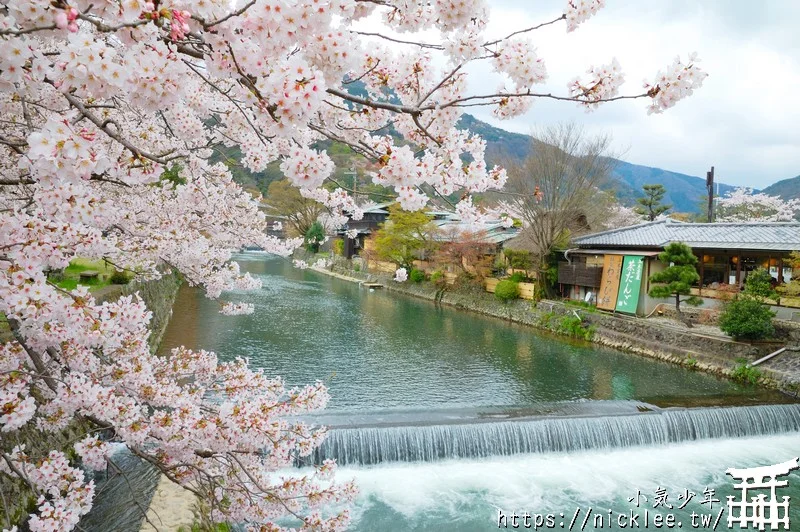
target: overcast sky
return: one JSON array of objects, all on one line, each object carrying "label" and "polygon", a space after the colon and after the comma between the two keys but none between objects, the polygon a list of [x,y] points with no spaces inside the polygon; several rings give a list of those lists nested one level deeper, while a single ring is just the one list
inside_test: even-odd
[{"label": "overcast sky", "polygon": [[[495,121],[488,109],[476,108],[471,111],[481,119],[508,130],[527,133],[541,126],[564,120],[577,120],[589,129],[610,133],[624,160],[702,177],[711,165],[715,165],[717,181],[760,188],[800,173],[800,0],[607,0],[607,7],[570,34],[561,23],[530,34],[547,66],[550,79],[544,88],[565,95],[567,82],[590,66],[607,63],[616,56],[626,75],[625,94],[640,93],[643,79],[651,80],[679,54],[685,59],[690,52],[698,52],[702,67],[709,75],[701,89],[661,115],[647,115],[645,100],[614,102],[588,113],[570,103],[539,100],[528,114],[510,121]],[[555,18],[562,11],[566,0],[489,0],[493,12],[486,37],[493,37]],[[489,69],[473,69],[472,90],[495,90],[499,78],[488,75]]]}]

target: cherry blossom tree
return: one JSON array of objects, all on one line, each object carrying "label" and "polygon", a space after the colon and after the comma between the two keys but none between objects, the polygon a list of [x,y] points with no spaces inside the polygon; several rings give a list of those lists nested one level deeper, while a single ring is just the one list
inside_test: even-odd
[{"label": "cherry blossom tree", "polygon": [[633,208],[618,203],[614,203],[608,208],[607,216],[603,222],[603,228],[606,230],[621,228],[643,223],[645,221],[643,217],[636,212]]},{"label": "cherry blossom tree", "polygon": [[[214,299],[233,289],[258,289],[259,281],[241,273],[231,254],[246,244],[287,257],[301,242],[270,238],[256,201],[236,184],[225,166],[209,162],[218,147],[240,147],[245,167],[256,173],[274,161],[303,196],[322,202],[338,220],[362,215],[349,190],[320,188],[331,179],[334,163],[317,142],[329,138],[376,162],[374,182],[394,189],[403,208],[414,210],[458,192],[464,199],[456,205],[463,218],[479,217],[470,195],[503,186],[506,171],[486,165],[483,139],[454,127],[466,106],[487,105],[502,119],[525,113],[538,98],[572,101],[590,108],[607,101],[639,97],[649,102],[649,112],[662,112],[700,86],[705,76],[693,56],[658,73],[639,94],[619,95],[623,75],[617,61],[590,69],[588,79],[571,81],[564,96],[535,90],[548,73],[531,40],[538,28],[564,22],[571,32],[602,8],[604,0],[570,0],[554,19],[498,37],[485,35],[489,11],[486,0],[198,0],[1,0],[0,5],[0,312],[7,317],[13,338],[0,346],[0,477],[24,483],[37,499],[27,523],[31,530],[70,530],[91,509],[95,488],[80,468],[104,468],[114,441],[161,470],[171,480],[200,497],[214,522],[241,522],[262,530],[291,526],[340,530],[349,520],[346,504],[356,494],[353,484],[333,482],[334,463],[325,463],[304,477],[275,473],[307,455],[325,438],[325,430],[296,421],[301,414],[324,407],[328,397],[324,384],[287,389],[282,380],[250,368],[246,360],[220,362],[214,353],[178,348],[167,357],[152,356],[147,345],[149,312],[137,295],[99,304],[86,288],[64,291],[48,280],[48,271],[63,268],[75,257],[104,260],[146,282],[173,270]],[[19,430],[58,432],[76,420],[90,429],[74,445],[80,464],[65,449],[53,449],[44,457],[32,456],[13,436]],[[471,63],[486,63],[503,83],[491,94],[469,94],[466,70]],[[221,300],[219,309],[228,315],[253,312],[252,305]],[[415,40],[414,32],[425,29],[439,36],[438,43]],[[400,146],[385,131],[391,125],[406,139]]]},{"label": "cherry blossom tree", "polygon": [[723,198],[719,199],[716,208],[716,222],[742,222],[755,221],[772,222],[793,221],[800,210],[800,199],[784,200],[777,196],[773,196],[763,193],[754,193],[751,188],[740,187],[726,194]]}]

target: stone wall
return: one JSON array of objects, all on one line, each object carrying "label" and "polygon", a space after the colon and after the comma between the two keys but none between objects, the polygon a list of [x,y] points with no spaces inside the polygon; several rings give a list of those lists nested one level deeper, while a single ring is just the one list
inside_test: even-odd
[{"label": "stone wall", "polygon": [[[150,325],[151,333],[148,342],[154,353],[160,342],[169,320],[180,283],[180,278],[173,273],[157,280],[126,285],[111,285],[100,289],[93,293],[98,302],[112,301],[123,295],[130,295],[138,292],[153,315]],[[14,441],[8,438],[0,444],[4,450],[11,451],[10,447],[20,443],[25,445],[27,454],[32,457],[43,457],[52,449],[61,449],[71,457],[75,457],[72,446],[89,428],[87,424],[75,421],[64,430],[57,433],[43,433],[30,427],[22,429],[12,435]],[[8,517],[12,523],[17,523],[35,508],[35,500],[29,489],[21,482],[11,482],[5,475],[0,475],[0,488],[6,500],[0,504],[0,523],[6,524],[6,516],[3,509],[9,504]]]}]

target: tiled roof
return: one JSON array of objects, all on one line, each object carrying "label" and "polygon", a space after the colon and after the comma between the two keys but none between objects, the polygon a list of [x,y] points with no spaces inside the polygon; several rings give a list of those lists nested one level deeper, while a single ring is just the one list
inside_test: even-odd
[{"label": "tiled roof", "polygon": [[432,223],[440,229],[441,233],[433,238],[440,241],[449,241],[456,235],[479,232],[482,233],[480,240],[485,243],[499,244],[518,236],[519,230],[515,228],[508,228],[504,227],[501,221],[489,221],[478,224],[471,224],[460,221],[456,216],[452,216],[451,219],[434,220]]},{"label": "tiled roof", "polygon": [[686,223],[668,219],[588,235],[574,239],[574,244],[579,247],[632,247],[661,248],[672,242],[683,242],[692,247],[711,249],[736,249],[789,251],[800,250],[800,222],[786,222],[708,223]]}]

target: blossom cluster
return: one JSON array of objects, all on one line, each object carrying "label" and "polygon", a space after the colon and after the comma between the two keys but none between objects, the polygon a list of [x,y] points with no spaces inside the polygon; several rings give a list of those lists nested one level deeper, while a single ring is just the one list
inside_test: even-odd
[{"label": "blossom cluster", "polygon": [[580,78],[576,78],[568,84],[569,95],[582,102],[588,111],[597,108],[602,101],[612,98],[618,95],[620,88],[624,82],[624,77],[619,62],[614,58],[611,63],[597,67],[591,67],[587,72],[589,79],[581,82]]},{"label": "blossom cluster", "polygon": [[647,113],[660,113],[674,106],[678,101],[691,95],[695,89],[700,88],[707,75],[697,64],[699,60],[696,53],[691,53],[686,64],[682,62],[680,57],[676,57],[666,71],[660,71],[652,83],[645,81],[644,86],[652,100]]},{"label": "blossom cluster", "polygon": [[[92,425],[92,431],[76,439],[74,460],[57,450],[36,459],[0,443],[0,464],[15,464],[2,470],[42,494],[23,525],[33,530],[71,530],[91,507],[94,489],[77,466],[101,470],[115,445],[122,444],[168,473],[171,481],[199,492],[213,510],[210,520],[273,530],[295,517],[304,528],[336,530],[346,527],[350,514],[340,506],[356,496],[353,484],[330,482],[335,463],[291,479],[275,474],[310,452],[324,440],[325,430],[296,421],[301,414],[324,407],[329,395],[321,383],[291,389],[241,360],[221,363],[213,352],[180,348],[158,358],[148,347],[151,313],[137,294],[102,303],[84,286],[69,291],[55,284],[52,273],[79,259],[104,261],[144,282],[175,273],[213,299],[226,295],[219,311],[230,316],[251,313],[254,305],[234,300],[240,291],[259,289],[259,280],[240,271],[232,257],[246,245],[288,258],[303,238],[281,240],[266,233],[269,225],[256,197],[233,179],[239,163],[252,172],[264,172],[273,162],[304,197],[323,202],[329,229],[364,215],[356,194],[332,183],[336,164],[325,148],[331,140],[367,159],[373,181],[393,190],[401,207],[418,211],[440,197],[459,197],[455,210],[466,223],[478,223],[490,215],[471,195],[503,187],[506,171],[486,162],[486,141],[458,126],[465,105],[491,105],[504,118],[526,113],[534,99],[532,87],[546,79],[547,71],[525,30],[508,39],[485,40],[490,4],[484,0],[399,0],[394,2],[257,0],[253,1],[7,0],[0,11],[0,312],[7,318],[13,339],[0,345],[0,429],[7,444],[19,430],[62,431],[78,418]],[[687,65],[678,61],[645,89],[658,113],[699,87],[704,76],[693,56]],[[590,80],[571,87],[573,99],[591,105],[616,94],[621,78],[614,64],[590,72]],[[407,32],[430,28],[439,42],[407,45],[379,36],[369,40],[352,25],[374,13],[392,30]],[[487,60],[506,83],[495,95],[469,96],[467,62]],[[569,0],[564,19],[571,30],[603,6],[602,0]],[[409,273],[400,268],[394,276],[401,283]],[[227,158],[237,148],[242,155],[238,162]]]},{"label": "blossom cluster", "polygon": [[408,280],[408,273],[406,268],[398,268],[395,272],[394,278],[393,278],[395,282],[400,282],[400,283],[404,282]]},{"label": "blossom cluster", "polygon": [[599,10],[605,6],[605,0],[568,0],[567,5],[567,9],[565,15],[567,22],[567,30],[571,32],[575,30],[581,24],[596,14]]},{"label": "blossom cluster", "polygon": [[53,451],[40,463],[36,464],[26,455],[24,445],[17,446],[5,457],[7,461],[0,462],[0,473],[13,474],[9,464],[13,465],[15,470],[21,474],[23,479],[35,487],[40,494],[36,502],[37,513],[31,516],[27,526],[33,532],[42,532],[60,530],[70,530],[76,526],[82,516],[88,513],[95,490],[93,481],[86,481],[83,471],[70,465],[66,455],[59,451]]},{"label": "blossom cluster", "polygon": [[800,210],[800,199],[793,199],[785,200],[777,196],[772,196],[762,192],[754,193],[753,189],[745,187],[739,187],[727,193],[717,201],[715,209],[717,222],[748,222],[752,221],[777,222],[794,221]]},{"label": "blossom cluster", "polygon": [[496,71],[508,75],[514,84],[516,92],[523,92],[530,89],[533,85],[543,83],[547,78],[547,71],[543,60],[537,54],[532,42],[528,39],[515,39],[513,40],[505,41],[500,45],[493,59],[493,66]]}]

